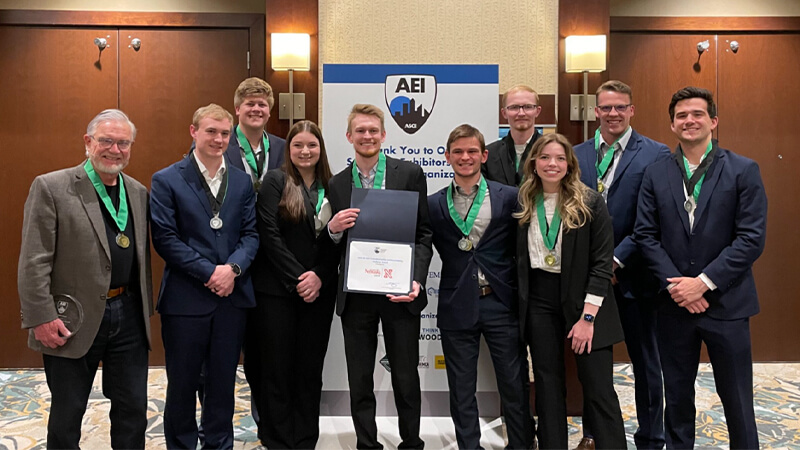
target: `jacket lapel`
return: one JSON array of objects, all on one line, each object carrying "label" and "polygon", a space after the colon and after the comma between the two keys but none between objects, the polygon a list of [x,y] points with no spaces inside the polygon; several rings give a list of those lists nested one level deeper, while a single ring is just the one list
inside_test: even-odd
[{"label": "jacket lapel", "polygon": [[689,235],[691,231],[689,224],[688,214],[684,208],[684,204],[686,200],[683,176],[680,171],[682,168],[677,165],[683,163],[680,161],[681,155],[677,152],[675,152],[672,157],[674,164],[667,164],[667,179],[675,202],[677,213],[684,227],[685,232]]},{"label": "jacket lapel", "polygon": [[100,203],[94,186],[83,168],[83,164],[76,168],[75,175],[76,175],[75,184],[75,188],[81,197],[81,201],[99,240],[109,260],[111,259],[110,251],[107,239],[104,220],[102,214]]},{"label": "jacket lapel", "polygon": [[144,251],[146,251],[147,233],[147,226],[141,226],[142,221],[146,222],[146,196],[141,195],[132,189],[133,183],[132,179],[123,173],[123,177],[130,204],[130,208],[134,221],[134,235],[136,243],[136,250],[138,261],[145,261]]},{"label": "jacket lapel", "polygon": [[568,276],[563,276],[565,267],[571,267],[572,265],[573,253],[575,249],[575,243],[578,231],[579,230],[564,230],[562,225],[562,231],[561,236],[562,240],[561,249],[561,261],[562,275],[560,279],[561,302],[563,303],[566,299],[566,295],[569,291],[569,286],[571,282]]},{"label": "jacket lapel", "polygon": [[614,178],[609,191],[609,197],[613,195],[616,190],[618,185],[617,181],[621,180],[627,168],[638,153],[640,145],[640,136],[633,130],[630,139],[627,148],[623,151],[617,166],[614,172]]},{"label": "jacket lapel", "polygon": [[503,204],[500,193],[504,188],[501,186],[496,186],[490,183],[487,188],[488,192],[488,200],[490,201],[491,213],[490,221],[485,230],[478,244],[479,247],[486,240],[486,238],[490,236],[493,229],[496,224],[495,217],[501,217]]},{"label": "jacket lapel", "polygon": [[[715,187],[721,176],[725,161],[725,152],[717,147],[715,158],[708,170],[702,184],[700,194],[698,198],[698,204],[695,213],[694,222],[696,225],[706,210]],[[715,147],[718,144],[714,143]]]},{"label": "jacket lapel", "polygon": [[178,167],[180,173],[191,190],[197,197],[210,219],[212,217],[212,213],[208,198],[207,197],[200,176],[195,169],[191,160],[189,159],[195,156],[189,155],[182,161]]}]

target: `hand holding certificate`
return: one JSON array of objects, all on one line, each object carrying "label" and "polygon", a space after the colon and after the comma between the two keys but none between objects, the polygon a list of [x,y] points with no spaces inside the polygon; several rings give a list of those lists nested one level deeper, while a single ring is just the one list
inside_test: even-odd
[{"label": "hand holding certificate", "polygon": [[419,286],[413,284],[413,273],[418,193],[406,191],[354,189],[351,198],[351,207],[360,209],[357,221],[348,234],[344,289],[349,292],[355,292],[379,294],[390,294],[391,301],[412,301],[419,292]]}]

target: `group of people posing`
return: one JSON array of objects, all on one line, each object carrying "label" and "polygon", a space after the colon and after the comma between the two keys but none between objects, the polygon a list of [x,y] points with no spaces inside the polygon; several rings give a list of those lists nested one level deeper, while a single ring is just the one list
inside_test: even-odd
[{"label": "group of people posing", "polygon": [[[447,138],[445,157],[454,172],[453,182],[428,197],[425,174],[417,164],[388,157],[380,149],[386,137],[383,111],[374,105],[356,103],[347,119],[346,135],[355,152],[351,165],[332,175],[320,127],[306,120],[294,124],[285,141],[264,131],[275,99],[268,83],[251,77],[237,87],[234,102],[238,125],[227,110],[214,104],[197,109],[189,129],[194,142],[187,157],[153,175],[150,190],[122,172],[129,161],[137,129],[121,110],[105,110],[91,121],[84,136],[87,159],[78,166],[37,176],[26,201],[18,276],[23,328],[29,329],[29,347],[42,352],[52,400],[47,437],[47,448],[79,448],[82,416],[100,360],[103,364],[103,394],[111,400],[111,447],[144,448],[147,423],[147,379],[152,303],[149,241],[166,264],[156,308],[160,314],[168,383],[163,423],[167,448],[232,448],[235,377],[241,350],[260,442],[268,448],[314,448],[318,439],[323,367],[334,311],[341,317],[352,415],[358,448],[379,449],[373,376],[380,324],[388,358],[402,448],[424,448],[420,433],[421,392],[418,369],[420,314],[427,304],[425,284],[434,246],[442,259],[437,313],[449,389],[450,408],[459,449],[481,448],[476,396],[477,366],[481,335],[487,343],[495,371],[510,448],[568,448],[564,345],[574,352],[584,400],[582,448],[627,448],[624,424],[613,382],[613,345],[624,340],[633,365],[638,425],[634,438],[637,448],[693,448],[695,432],[694,385],[702,341],[707,345],[733,448],[758,448],[753,402],[749,318],[759,310],[751,267],[764,248],[767,203],[757,163],[720,147],[711,135],[719,120],[711,93],[691,86],[677,91],[669,103],[670,126],[680,143],[674,152],[629,127],[634,110],[632,89],[620,81],[605,82],[596,93],[600,126],[593,138],[575,147],[562,135],[537,133],[534,122],[541,109],[536,92],[526,85],[514,86],[503,95],[502,113],[509,123],[509,135],[487,146],[481,132],[466,123],[455,128]],[[343,290],[347,235],[361,213],[349,203],[354,188],[402,190],[418,192],[412,290],[403,296],[356,293]],[[61,319],[58,295],[68,294],[82,305],[83,323],[72,333]],[[533,370],[537,427],[529,402],[528,347]],[[203,408],[198,428],[196,410],[198,397]]]}]

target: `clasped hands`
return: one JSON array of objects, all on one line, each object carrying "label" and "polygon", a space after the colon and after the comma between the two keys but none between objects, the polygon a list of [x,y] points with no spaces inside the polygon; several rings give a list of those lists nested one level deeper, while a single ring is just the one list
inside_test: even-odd
[{"label": "clasped hands", "polygon": [[673,277],[666,280],[671,284],[667,288],[672,298],[679,306],[687,309],[690,313],[695,314],[705,312],[710,305],[702,295],[709,289],[704,281],[698,277]]}]

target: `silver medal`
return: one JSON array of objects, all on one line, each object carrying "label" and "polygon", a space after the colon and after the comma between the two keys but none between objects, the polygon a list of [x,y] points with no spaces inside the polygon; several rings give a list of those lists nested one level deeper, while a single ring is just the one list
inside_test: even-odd
[{"label": "silver medal", "polygon": [[469,251],[472,249],[473,245],[471,241],[465,237],[461,238],[458,242],[458,248],[463,251]]},{"label": "silver medal", "polygon": [[687,213],[691,213],[694,210],[695,206],[694,202],[692,198],[688,198],[684,204],[684,209],[685,209]]},{"label": "silver medal", "polygon": [[223,226],[223,222],[219,215],[216,215],[210,219],[210,227],[215,230],[220,230]]}]

